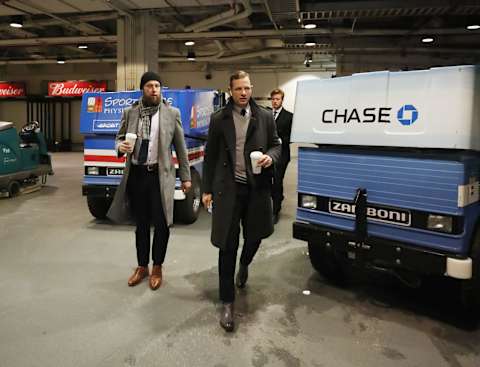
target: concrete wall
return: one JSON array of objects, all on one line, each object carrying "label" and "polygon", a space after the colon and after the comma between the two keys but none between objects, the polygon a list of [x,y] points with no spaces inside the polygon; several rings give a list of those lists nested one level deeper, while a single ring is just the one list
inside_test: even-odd
[{"label": "concrete wall", "polygon": [[[13,81],[25,81],[28,94],[47,95],[47,81],[76,80],[107,80],[109,90],[116,91],[116,64],[98,64],[93,65],[81,64],[67,64],[61,65],[54,64],[48,65],[10,65],[0,70],[0,80]],[[285,72],[249,70],[254,88],[254,97],[260,97],[259,104],[270,106],[268,99],[271,89],[279,87],[285,91],[285,107],[293,112],[296,89],[296,84],[298,80],[317,78],[329,78],[332,74],[328,72]],[[169,66],[163,67],[159,72],[162,78],[163,84],[171,88],[184,88],[187,84],[194,88],[212,88],[227,91],[230,70],[213,70],[209,71],[212,77],[209,81],[205,78],[206,72],[197,67],[190,67],[194,70],[183,70],[179,67]],[[21,127],[26,121],[26,101],[0,101],[0,120],[16,122],[17,127]],[[83,138],[79,131],[81,101],[72,101],[72,142],[79,144],[83,142]]]}]

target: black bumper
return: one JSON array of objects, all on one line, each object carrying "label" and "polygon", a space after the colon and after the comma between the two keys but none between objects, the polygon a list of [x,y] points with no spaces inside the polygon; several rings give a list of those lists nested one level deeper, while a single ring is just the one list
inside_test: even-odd
[{"label": "black bumper", "polygon": [[117,188],[117,186],[103,185],[83,185],[82,188],[82,195],[85,196],[94,197],[113,198]]},{"label": "black bumper", "polygon": [[406,270],[417,274],[430,275],[444,275],[446,270],[446,257],[456,257],[455,255],[443,253],[423,248],[415,247],[409,244],[376,237],[368,237],[363,241],[357,240],[355,233],[331,228],[318,225],[299,222],[293,222],[293,237],[302,240],[309,242],[312,246],[320,246],[323,253],[330,253],[338,259],[350,262],[354,265],[366,268],[380,270]]}]

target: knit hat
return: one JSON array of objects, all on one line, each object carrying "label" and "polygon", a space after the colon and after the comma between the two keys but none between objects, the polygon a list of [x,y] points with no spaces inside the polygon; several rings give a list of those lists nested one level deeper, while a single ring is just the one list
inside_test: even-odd
[{"label": "knit hat", "polygon": [[144,85],[148,82],[153,80],[157,81],[161,84],[160,76],[156,73],[151,71],[147,71],[142,75],[140,83],[140,89],[143,90]]}]

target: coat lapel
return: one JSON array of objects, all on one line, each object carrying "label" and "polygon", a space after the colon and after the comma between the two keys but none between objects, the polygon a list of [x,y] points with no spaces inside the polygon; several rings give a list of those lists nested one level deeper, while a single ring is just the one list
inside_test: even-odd
[{"label": "coat lapel", "polygon": [[235,169],[236,161],[236,138],[235,127],[233,119],[232,107],[225,110],[224,115],[222,119],[222,126],[228,151],[231,159],[232,165]]},{"label": "coat lapel", "polygon": [[250,103],[251,115],[249,124],[246,135],[246,144],[256,129],[258,124],[258,117],[257,119],[258,114],[257,105],[252,101],[250,101]]},{"label": "coat lapel", "polygon": [[163,108],[163,103],[161,102],[159,107],[158,136],[158,155],[159,159],[158,159],[160,162],[160,157],[163,153],[163,151],[164,147],[169,146],[168,142],[166,141],[167,135],[167,129],[170,128],[170,121],[168,121],[167,110],[166,108]]},{"label": "coat lapel", "polygon": [[132,108],[129,113],[128,120],[129,118],[128,125],[128,132],[137,134],[138,128],[139,113],[139,109],[137,105],[136,108]]}]

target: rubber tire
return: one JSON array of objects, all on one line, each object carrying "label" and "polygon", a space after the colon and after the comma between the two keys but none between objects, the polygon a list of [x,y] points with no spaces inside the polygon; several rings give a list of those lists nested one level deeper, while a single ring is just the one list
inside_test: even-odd
[{"label": "rubber tire", "polygon": [[308,246],[310,262],[315,270],[328,280],[334,283],[339,284],[345,284],[346,278],[345,272],[343,266],[333,253],[327,252],[322,245],[313,243],[309,241]]},{"label": "rubber tire", "polygon": [[463,307],[468,311],[477,314],[480,309],[480,228],[478,228],[474,236],[471,249],[470,256],[472,259],[472,279],[462,281],[461,288],[461,295]]},{"label": "rubber tire", "polygon": [[95,218],[100,219],[102,220],[107,218],[107,213],[111,205],[113,199],[100,197],[91,196],[87,196],[87,204],[90,212]]},{"label": "rubber tire", "polygon": [[186,194],[186,198],[183,200],[179,200],[175,201],[174,208],[174,216],[175,222],[187,224],[191,224],[195,222],[199,215],[201,207],[201,181],[199,173],[195,169],[191,169],[191,173],[192,185],[191,190]]},{"label": "rubber tire", "polygon": [[17,181],[12,181],[10,182],[9,182],[7,190],[8,190],[9,196],[11,198],[18,196],[20,193],[21,186],[19,182]]}]

